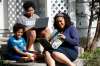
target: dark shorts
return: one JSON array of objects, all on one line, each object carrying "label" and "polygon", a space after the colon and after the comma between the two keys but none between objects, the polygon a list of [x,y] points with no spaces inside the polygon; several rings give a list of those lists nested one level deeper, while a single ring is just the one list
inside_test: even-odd
[{"label": "dark shorts", "polygon": [[7,59],[12,60],[16,60],[16,61],[20,60],[22,56],[15,54],[17,55],[13,54],[8,54],[4,57]]},{"label": "dark shorts", "polygon": [[55,51],[60,52],[67,56],[71,61],[73,61],[77,58],[78,54],[78,53],[75,49],[71,49],[66,47],[60,47],[57,49],[53,51]]},{"label": "dark shorts", "polygon": [[7,53],[6,52],[5,57],[6,59],[19,61],[22,57],[26,57],[25,56],[17,54],[18,53],[9,53],[11,52]]}]

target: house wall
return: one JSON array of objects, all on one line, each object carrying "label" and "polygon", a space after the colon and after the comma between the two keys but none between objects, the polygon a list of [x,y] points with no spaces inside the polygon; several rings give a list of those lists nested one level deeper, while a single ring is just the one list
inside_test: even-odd
[{"label": "house wall", "polygon": [[3,4],[2,0],[0,3],[0,29],[4,29],[4,15],[3,17],[4,13]]},{"label": "house wall", "polygon": [[2,33],[6,32],[10,32],[8,30],[9,25],[8,27],[8,21],[7,23],[8,18],[7,13],[7,0],[1,0],[0,3],[0,36],[2,36]]},{"label": "house wall", "polygon": [[[92,0],[30,0],[33,1],[35,3],[36,7],[37,11],[36,9],[38,15],[41,17],[46,16],[50,17],[49,22],[49,26],[52,32],[53,26],[53,18],[54,16],[58,11],[59,10],[63,11],[62,12],[66,11],[64,12],[68,13],[71,18],[72,22],[74,22],[74,25],[77,26],[78,29],[81,37],[86,37],[87,35],[87,30],[89,22],[90,13],[89,8],[89,2]],[[5,32],[9,32],[9,28],[11,30],[14,23],[15,23],[14,21],[10,21],[10,17],[12,17],[12,13],[11,15],[9,10],[8,12],[9,9],[7,9],[11,6],[8,5],[8,1],[16,1],[14,0],[1,0],[0,5],[0,35]],[[96,22],[97,21],[93,22],[92,28],[91,32],[92,32],[91,36],[93,36],[95,33]],[[16,0],[18,1],[22,1],[23,2],[28,0]],[[59,9],[64,5],[65,5],[64,8],[64,9]],[[53,6],[55,1],[58,1],[58,3],[55,3],[55,6]],[[59,7],[58,6],[59,3],[61,4]],[[57,12],[53,13],[54,9],[55,11]],[[62,3],[62,4],[59,2],[64,1]],[[58,10],[57,10],[56,11],[57,6],[58,8]],[[64,10],[65,8],[67,10]],[[19,13],[22,14],[22,12]],[[66,3],[63,3],[64,2]]]},{"label": "house wall", "polygon": [[[91,15],[89,3],[92,1],[90,0],[76,0],[76,21],[77,21],[76,25],[79,31],[80,37],[87,37],[88,29],[90,16]],[[96,19],[95,21],[92,22],[91,33],[90,37],[93,37],[94,36],[97,23]]]}]

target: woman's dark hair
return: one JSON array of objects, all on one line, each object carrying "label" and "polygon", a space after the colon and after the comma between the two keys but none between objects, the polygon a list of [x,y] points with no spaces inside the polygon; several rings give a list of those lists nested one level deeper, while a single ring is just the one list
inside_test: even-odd
[{"label": "woman's dark hair", "polygon": [[30,7],[34,8],[35,11],[35,7],[35,6],[33,2],[31,1],[26,1],[23,5],[24,10],[27,11],[29,7]]},{"label": "woman's dark hair", "polygon": [[23,29],[24,32],[25,30],[25,25],[19,24],[21,23],[16,23],[15,25],[14,23],[13,29],[13,33],[17,32],[19,29]]},{"label": "woman's dark hair", "polygon": [[57,13],[54,18],[54,28],[59,30],[59,26],[56,24],[59,23],[55,20],[59,17],[63,17],[65,21],[65,28],[63,29],[67,28],[72,24],[70,18],[68,14],[64,13]]}]

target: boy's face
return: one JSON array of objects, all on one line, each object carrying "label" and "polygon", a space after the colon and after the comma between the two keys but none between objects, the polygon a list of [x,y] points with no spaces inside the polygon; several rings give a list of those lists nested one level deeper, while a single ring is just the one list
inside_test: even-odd
[{"label": "boy's face", "polygon": [[21,38],[23,34],[23,29],[19,29],[15,34],[15,35],[17,38]]},{"label": "boy's face", "polygon": [[29,17],[33,16],[34,12],[35,12],[34,8],[31,7],[30,6],[26,12],[27,16]]}]

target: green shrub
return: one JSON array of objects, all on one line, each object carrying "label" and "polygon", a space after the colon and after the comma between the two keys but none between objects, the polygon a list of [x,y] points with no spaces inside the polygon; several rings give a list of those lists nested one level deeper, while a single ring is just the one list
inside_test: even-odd
[{"label": "green shrub", "polygon": [[80,57],[80,58],[85,59],[85,66],[100,66],[100,48],[97,48],[95,52],[84,52]]}]

